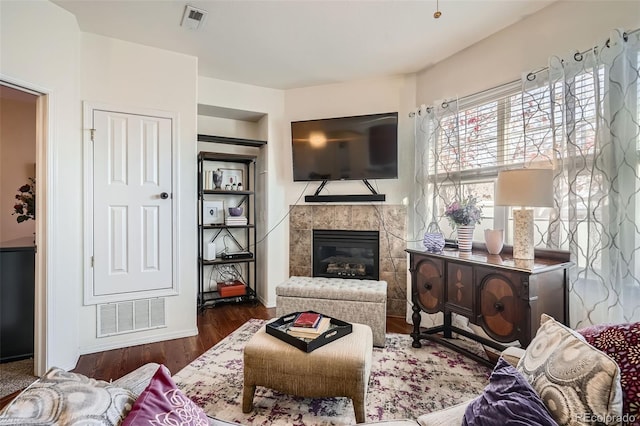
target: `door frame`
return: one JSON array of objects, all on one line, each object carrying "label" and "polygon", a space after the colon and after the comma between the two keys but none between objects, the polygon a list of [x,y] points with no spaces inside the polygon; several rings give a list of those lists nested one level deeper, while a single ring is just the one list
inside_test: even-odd
[{"label": "door frame", "polygon": [[[179,118],[178,114],[172,112],[127,106],[121,106],[95,102],[83,101],[83,180],[85,189],[83,193],[84,216],[83,225],[84,242],[83,255],[84,278],[83,293],[84,306],[154,297],[173,296],[178,295],[180,290],[179,286],[178,237],[180,233],[180,226],[179,207],[180,203],[179,188],[179,145],[178,140]],[[93,268],[92,263],[94,240],[93,211],[94,194],[93,187],[93,145],[92,141],[93,119],[93,113],[97,110],[118,113],[166,118],[171,120],[171,159],[172,235],[172,287],[167,289],[143,291],[132,293],[97,296],[93,295]]]},{"label": "door frame", "polygon": [[52,231],[47,225],[54,222],[54,210],[49,208],[49,200],[55,199],[53,182],[56,170],[53,155],[54,150],[53,142],[49,136],[53,134],[54,126],[50,118],[55,116],[51,90],[0,73],[0,83],[9,87],[37,96],[35,124],[36,128],[36,174],[35,179],[38,186],[38,191],[36,207],[36,215],[38,219],[35,224],[36,230],[35,240],[36,252],[35,258],[34,307],[34,374],[39,376],[45,373],[48,365],[48,345],[50,330],[47,325],[52,321],[51,315],[53,311],[51,294],[54,290],[54,283],[49,279],[55,276],[53,272],[53,259],[47,254],[55,252],[49,250],[53,242]]}]

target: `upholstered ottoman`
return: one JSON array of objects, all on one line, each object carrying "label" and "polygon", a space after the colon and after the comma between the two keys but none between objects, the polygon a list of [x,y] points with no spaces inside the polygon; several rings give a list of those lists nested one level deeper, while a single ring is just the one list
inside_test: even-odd
[{"label": "upholstered ottoman", "polygon": [[343,321],[365,324],[371,327],[373,334],[373,345],[383,348],[385,344],[387,285],[385,281],[313,277],[305,277],[293,276],[276,287],[276,313],[279,318],[290,313],[312,310]]},{"label": "upholstered ottoman", "polygon": [[369,326],[353,323],[353,332],[308,353],[303,351],[277,338],[266,333],[264,325],[244,346],[244,369],[243,412],[248,413],[252,408],[256,386],[263,386],[285,393],[305,397],[317,398],[322,397],[347,397],[352,400],[357,423],[365,422],[365,404],[372,361],[372,334]]}]

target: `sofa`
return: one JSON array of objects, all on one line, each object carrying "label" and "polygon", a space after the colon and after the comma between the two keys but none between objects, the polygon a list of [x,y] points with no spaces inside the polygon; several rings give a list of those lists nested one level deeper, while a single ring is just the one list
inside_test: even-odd
[{"label": "sofa", "polygon": [[[545,425],[640,424],[628,407],[637,405],[637,401],[623,400],[622,382],[636,390],[635,365],[628,376],[621,379],[621,371],[615,359],[609,356],[634,358],[634,350],[640,348],[640,327],[636,324],[621,331],[631,333],[630,341],[639,346],[630,351],[624,350],[625,339],[619,328],[594,328],[577,333],[543,314],[540,328],[527,349],[509,348],[502,353],[483,393],[474,399],[439,411],[425,414],[414,420],[399,420],[368,423],[380,426],[411,426],[474,425],[507,424],[507,420],[520,424]],[[121,424],[125,426],[147,423],[138,420],[151,413],[166,410],[166,404],[173,404],[171,409],[189,417],[183,424],[226,426],[235,424],[207,416],[176,388],[166,368],[155,364],[147,364],[110,383],[54,368],[24,391],[0,412],[0,425],[36,424],[65,424],[82,421],[83,416],[91,419],[91,424]],[[66,390],[73,390],[74,398],[65,398]],[[162,395],[171,395],[170,401],[162,400]],[[605,343],[604,351],[597,349]]]}]

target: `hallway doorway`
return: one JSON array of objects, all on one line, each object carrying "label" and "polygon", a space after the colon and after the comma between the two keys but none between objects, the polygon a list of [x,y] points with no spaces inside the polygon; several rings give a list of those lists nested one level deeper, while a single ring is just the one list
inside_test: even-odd
[{"label": "hallway doorway", "polygon": [[0,362],[33,359],[33,370],[36,375],[44,373],[46,356],[46,251],[45,238],[46,234],[47,144],[47,95],[3,79],[0,82],[0,254],[2,258],[2,315],[1,319],[2,347]]}]

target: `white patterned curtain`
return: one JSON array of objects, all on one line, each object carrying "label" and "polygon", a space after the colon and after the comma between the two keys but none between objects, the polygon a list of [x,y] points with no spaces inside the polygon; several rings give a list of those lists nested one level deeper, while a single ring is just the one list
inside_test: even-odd
[{"label": "white patterned curtain", "polygon": [[571,325],[576,328],[599,323],[640,321],[640,315],[640,107],[639,63],[640,31],[629,34],[617,29],[611,33],[608,40],[589,52],[577,53],[564,57],[551,57],[548,69],[523,78],[523,108],[525,120],[525,143],[528,163],[551,164],[554,168],[555,207],[549,215],[547,230],[543,230],[543,244],[548,247],[569,250],[576,265],[571,271],[570,286],[570,311]]},{"label": "white patterned curtain", "polygon": [[[442,232],[448,237],[452,235],[453,229],[441,229],[446,227],[441,214],[442,206],[450,202],[451,194],[460,190],[460,170],[462,162],[460,156],[455,154],[460,152],[460,134],[459,136],[457,101],[439,101],[433,106],[422,106],[416,114],[415,125],[416,154],[415,159],[416,180],[415,209],[414,240],[421,241],[425,232]],[[454,155],[445,155],[450,152]]]},{"label": "white patterned curtain", "polygon": [[416,114],[416,188],[414,208],[414,240],[420,240],[431,224],[436,224],[447,239],[456,237],[443,215],[444,207],[455,199],[471,194],[478,197],[483,207],[483,223],[476,227],[474,240],[483,241],[483,230],[492,227],[505,229],[505,243],[512,244],[513,221],[507,208],[493,206],[494,184],[499,170],[524,167],[554,167],[555,208],[535,209],[535,242],[537,247],[568,250],[576,266],[570,270],[570,322],[576,328],[599,323],[640,321],[640,103],[639,64],[640,32],[613,31],[609,38],[591,51],[551,58],[548,69],[524,75],[521,83],[509,84],[455,101],[437,102],[431,107],[421,107]]}]

